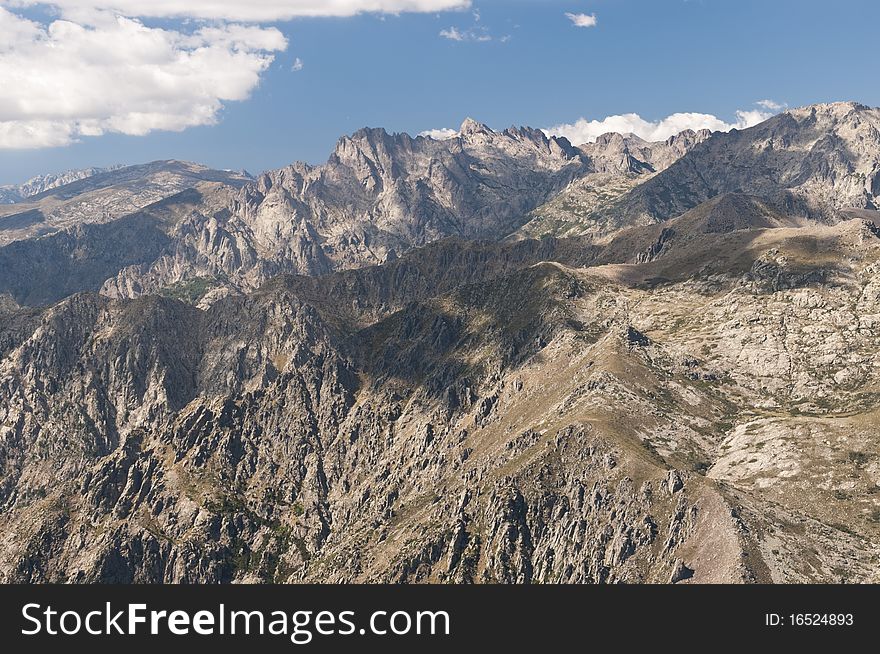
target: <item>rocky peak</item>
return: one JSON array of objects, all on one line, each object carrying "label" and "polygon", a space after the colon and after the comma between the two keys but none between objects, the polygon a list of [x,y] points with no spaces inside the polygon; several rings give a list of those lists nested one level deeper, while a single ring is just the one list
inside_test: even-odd
[{"label": "rocky peak", "polygon": [[574,159],[580,156],[580,151],[572,145],[566,137],[549,136],[542,130],[523,126],[519,127],[514,126],[502,131],[502,137],[532,146],[552,156],[567,159]]},{"label": "rocky peak", "polygon": [[651,143],[633,133],[624,134],[612,132],[601,135],[592,143],[582,145],[579,149],[590,157],[596,172],[626,174],[641,174],[647,172],[655,172],[665,169],[695,145],[709,137],[711,133],[707,129],[697,133],[687,129],[663,142]]},{"label": "rocky peak", "polygon": [[356,144],[361,147],[372,148],[392,148],[396,146],[406,145],[413,140],[407,133],[390,133],[383,128],[361,128],[355,132],[349,137],[344,137],[340,139],[340,143],[344,143],[348,142]]},{"label": "rocky peak", "polygon": [[464,120],[459,129],[459,133],[462,137],[480,134],[494,134],[494,132],[486,125],[469,117]]},{"label": "rocky peak", "polygon": [[331,163],[335,161],[345,164],[356,163],[359,167],[367,160],[378,162],[382,160],[387,160],[402,152],[406,152],[412,148],[412,138],[406,134],[390,134],[383,128],[362,128],[350,136],[340,139],[331,158]]},{"label": "rocky peak", "polygon": [[688,129],[668,138],[665,142],[667,146],[674,146],[679,144],[683,144],[690,146],[697,144],[706,140],[711,137],[712,131],[708,129],[695,130]]},{"label": "rocky peak", "polygon": [[632,143],[637,143],[642,144],[648,142],[635,134],[629,133],[608,132],[597,137],[595,144],[599,146],[608,146],[625,147]]},{"label": "rocky peak", "polygon": [[880,127],[880,109],[853,102],[837,102],[810,105],[787,110],[745,132],[762,134],[770,130],[790,138],[796,138],[806,143],[829,136],[839,136],[845,140],[867,138],[871,140],[877,139]]},{"label": "rocky peak", "polygon": [[819,117],[839,120],[854,113],[872,112],[871,108],[861,103],[849,101],[841,101],[843,102],[820,103],[787,110],[785,113],[800,119],[808,117]]},{"label": "rocky peak", "polygon": [[830,223],[840,221],[845,209],[877,209],[880,205],[880,111],[851,102],[811,105],[787,111],[749,129],[714,134],[696,147],[690,146],[686,154],[658,176],[633,190],[617,204],[603,210],[617,221],[632,222],[670,219],[720,194],[734,192],[758,197],[784,212]]},{"label": "rocky peak", "polygon": [[511,126],[502,132],[503,136],[509,137],[517,140],[526,141],[542,145],[546,145],[550,140],[543,130],[522,126]]}]

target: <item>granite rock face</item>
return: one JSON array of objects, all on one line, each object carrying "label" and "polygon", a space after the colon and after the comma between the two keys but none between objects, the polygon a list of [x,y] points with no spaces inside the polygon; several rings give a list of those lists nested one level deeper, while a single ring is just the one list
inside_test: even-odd
[{"label": "granite rock face", "polygon": [[264,175],[226,199],[226,208],[189,215],[173,229],[174,248],[149,266],[124,269],[104,286],[104,293],[116,297],[131,297],[197,278],[223,281],[219,285],[245,291],[282,272],[310,275],[380,263],[419,246],[452,236],[473,239],[501,239],[521,225],[529,211],[550,199],[588,167],[584,156],[563,139],[547,138],[541,131],[522,128],[497,133],[470,119],[463,124],[458,138],[441,141],[367,128],[341,140],[326,165],[314,167],[299,163]]},{"label": "granite rock face", "polygon": [[660,174],[600,211],[600,216],[614,224],[670,219],[719,194],[734,192],[761,197],[783,213],[836,223],[840,210],[850,208],[877,210],[880,204],[880,111],[857,103],[847,102],[812,106],[784,112],[750,129],[717,134],[693,149]]}]

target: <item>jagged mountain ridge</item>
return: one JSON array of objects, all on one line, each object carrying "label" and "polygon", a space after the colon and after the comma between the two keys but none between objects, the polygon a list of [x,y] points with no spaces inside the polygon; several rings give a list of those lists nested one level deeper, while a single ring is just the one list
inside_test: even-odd
[{"label": "jagged mountain ridge", "polygon": [[[99,290],[112,297],[134,297],[171,288],[205,288],[213,295],[252,289],[280,273],[318,274],[380,262],[423,244],[447,237],[502,239],[528,220],[527,213],[576,181],[601,178],[629,179],[666,164],[705,136],[687,132],[660,145],[628,137],[621,142],[611,136],[585,150],[576,149],[563,139],[550,138],[538,130],[516,127],[497,133],[473,120],[466,120],[457,138],[443,141],[366,129],[341,140],[326,166],[298,164],[266,174],[236,190],[242,180],[204,171],[189,182],[196,186],[183,191],[179,182],[164,185],[158,202],[123,220],[102,214],[98,227],[84,229],[80,223],[40,239],[18,238],[36,229],[39,235],[47,230],[42,209],[19,208],[17,214],[0,219],[0,232],[17,241],[0,250],[0,257],[9,262],[0,289],[27,303],[55,301],[76,290]],[[82,198],[104,192],[100,177],[56,190],[77,210],[62,206],[60,222],[74,220]],[[63,261],[66,252],[100,251],[103,260],[95,266],[81,258],[34,276],[22,259]],[[121,251],[112,244],[135,242],[153,223],[165,234],[145,237],[145,243],[164,243],[160,250]],[[64,277],[70,283],[57,289],[47,285],[47,276]],[[136,178],[136,169],[114,172],[115,189],[123,173]],[[161,161],[145,168],[165,170]],[[97,284],[98,271],[107,276]],[[158,224],[150,216],[163,214]]]},{"label": "jagged mountain ridge", "polygon": [[686,130],[661,142],[651,143],[634,134],[609,133],[601,136],[593,142],[578,146],[591,160],[593,173],[626,173],[661,172],[677,161],[696,145],[708,139],[713,134],[706,129],[697,131]]},{"label": "jagged mountain ridge", "polygon": [[[457,137],[442,141],[367,128],[341,140],[331,158],[322,167],[297,164],[262,175],[251,182],[227,173],[193,172],[164,185],[151,184],[160,206],[142,208],[141,217],[175,204],[171,191],[183,194],[179,210],[161,221],[163,247],[132,253],[105,253],[111,262],[93,266],[107,275],[102,281],[74,271],[69,277],[89,284],[53,289],[42,286],[44,277],[19,276],[0,287],[21,302],[54,301],[75,290],[99,290],[110,297],[132,297],[166,291],[211,298],[252,290],[275,275],[289,273],[316,275],[378,263],[435,240],[454,236],[483,239],[583,236],[603,240],[632,225],[656,223],[673,218],[707,200],[729,193],[755,196],[782,214],[832,222],[846,217],[842,212],[855,207],[870,211],[879,162],[875,111],[850,103],[791,110],[751,129],[727,134],[686,131],[661,143],[649,144],[635,136],[607,135],[578,148],[527,127],[495,132],[475,121],[466,120]],[[8,239],[74,224],[58,238],[76,244],[69,251],[98,251],[96,244],[82,241],[82,210],[94,205],[88,179],[56,191],[43,202],[57,202],[58,195],[66,195],[57,224],[47,228],[44,209],[21,210],[0,220],[0,232]],[[39,250],[58,251],[55,242],[24,238],[27,245],[4,249],[12,271],[22,251],[40,261]],[[118,219],[119,212],[91,216],[86,222],[111,223]],[[748,170],[763,171],[752,179],[740,178]]]},{"label": "jagged mountain ridge", "polygon": [[876,210],[880,205],[880,111],[857,103],[846,102],[817,105],[786,111],[750,129],[719,133],[695,147],[664,171],[597,212],[596,218],[609,222],[611,227],[636,222],[656,222],[675,217],[722,193],[744,193],[760,197],[783,213],[830,222],[841,220],[841,210],[850,208]]},{"label": "jagged mountain ridge", "polygon": [[556,197],[532,212],[527,222],[513,235],[518,238],[602,235],[607,234],[607,227],[603,221],[593,218],[597,211],[667,168],[700,143],[711,137],[711,132],[704,130],[698,131],[686,130],[662,142],[649,143],[635,135],[607,134],[599,137],[595,142],[578,146],[591,161],[591,172],[576,180]]},{"label": "jagged mountain ridge", "polygon": [[38,175],[19,185],[9,185],[0,187],[0,204],[15,204],[54,188],[72,183],[88,177],[122,168],[124,166],[118,165],[105,168],[97,168],[93,167],[84,169],[71,170],[56,174]]}]

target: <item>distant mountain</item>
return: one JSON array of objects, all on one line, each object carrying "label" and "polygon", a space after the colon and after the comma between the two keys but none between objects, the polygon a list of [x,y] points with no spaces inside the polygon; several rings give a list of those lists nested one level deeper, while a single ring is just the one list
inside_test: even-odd
[{"label": "distant mountain", "polygon": [[[0,250],[0,258],[11,262],[0,275],[0,286],[23,301],[56,300],[71,292],[68,284],[53,290],[46,279],[80,280],[80,290],[97,290],[96,277],[106,274],[105,293],[114,297],[131,297],[199,279],[207,286],[251,290],[278,273],[316,274],[381,262],[426,243],[451,236],[500,239],[518,227],[532,209],[547,201],[589,168],[588,159],[564,139],[548,138],[539,130],[512,128],[499,133],[468,119],[457,138],[443,141],[367,128],[341,140],[325,166],[295,164],[252,180],[167,161],[97,176],[36,196],[38,202],[0,220],[0,234],[21,242]],[[29,275],[27,265],[11,265],[16,259],[70,261],[70,253],[85,251],[104,252],[100,267],[77,257],[62,274]],[[128,244],[142,238],[151,245],[160,242],[141,233],[147,224],[154,225],[168,242],[159,250],[130,251]],[[140,204],[140,219],[128,219],[117,225],[123,206],[131,209]],[[38,241],[22,239],[27,235],[52,235]],[[104,204],[100,217],[94,209]]]},{"label": "distant mountain", "polygon": [[247,290],[280,273],[320,274],[387,261],[417,247],[448,237],[495,240],[513,235],[528,236],[534,209],[572,196],[579,187],[593,189],[607,182],[629,187],[671,163],[710,134],[687,131],[662,143],[649,143],[632,136],[607,135],[594,144],[575,149],[566,139],[547,137],[542,131],[528,128],[512,128],[499,132],[468,118],[455,138],[442,140],[388,133],[380,129],[365,129],[341,140],[325,165],[315,167],[299,164],[263,175],[239,191],[226,211],[219,211],[220,198],[211,198],[212,210],[190,215],[173,233],[174,249],[149,267],[141,264],[125,268],[101,290],[110,297],[131,297],[199,279],[201,288],[213,289],[211,299],[222,289]]},{"label": "distant mountain", "polygon": [[127,298],[167,291],[210,304],[226,294],[251,291],[278,274],[322,275],[392,260],[415,248],[450,237],[491,240],[554,237],[585,237],[604,242],[626,228],[667,221],[719,196],[748,197],[781,215],[831,222],[850,216],[840,211],[874,210],[880,163],[879,112],[850,102],[789,111],[751,129],[728,134],[686,131],[661,143],[649,143],[633,135],[608,134],[579,147],[531,128],[512,128],[498,132],[468,118],[453,139],[439,140],[366,128],[341,139],[325,165],[296,164],[255,178],[179,162],[159,162],[101,173],[33,195],[27,203],[0,210],[0,288],[24,304],[53,302],[79,290],[99,290],[108,297]]},{"label": "distant mountain", "polygon": [[43,175],[35,177],[19,186],[19,192],[23,198],[28,199],[45,193],[59,187],[69,185],[79,181],[119,170],[125,167],[121,165],[116,165],[105,168],[92,168],[70,171],[59,174]]},{"label": "distant mountain", "polygon": [[607,225],[595,215],[615,200],[673,164],[697,145],[710,138],[711,134],[708,130],[695,131],[687,130],[662,142],[650,143],[633,134],[624,135],[612,133],[601,136],[593,143],[581,145],[579,149],[589,159],[589,170],[550,201],[538,207],[530,214],[529,219],[514,235],[518,238],[553,236],[580,236],[594,234],[603,235],[607,233]]},{"label": "distant mountain", "polygon": [[12,204],[19,202],[23,199],[17,186],[2,186],[0,189],[0,204]]},{"label": "distant mountain", "polygon": [[[308,228],[319,234],[324,255],[335,266],[381,262],[393,251],[397,253],[447,236],[498,239],[518,228],[530,210],[554,196],[589,168],[585,156],[565,139],[545,136],[540,130],[516,127],[498,133],[468,118],[455,138],[443,140],[389,133],[379,129],[364,129],[340,140],[326,165],[315,167],[299,164],[261,176],[254,184],[245,189],[234,211],[251,225],[255,234],[287,241],[306,236]],[[295,235],[282,233],[292,228],[301,230]]]},{"label": "distant mountain", "polygon": [[57,187],[62,186],[90,177],[122,168],[124,166],[118,165],[106,168],[91,168],[72,170],[57,174],[49,174],[37,176],[20,185],[0,187],[0,204],[12,204],[22,202],[32,197]]},{"label": "distant mountain", "polygon": [[661,173],[594,212],[593,219],[607,224],[606,229],[639,222],[656,222],[674,217],[722,193],[742,193],[760,197],[785,213],[831,222],[839,221],[842,209],[853,208],[874,210],[880,207],[880,111],[855,103],[848,102],[812,106],[784,112],[750,129],[719,133],[695,147]]},{"label": "distant mountain", "polygon": [[250,178],[238,173],[214,170],[195,164],[173,161],[165,161],[100,171],[65,183],[60,179],[48,178],[29,183],[28,192],[34,193],[16,204],[0,206],[0,246],[14,242],[57,233],[65,229],[111,222],[178,193],[208,183],[239,187],[249,182]]}]

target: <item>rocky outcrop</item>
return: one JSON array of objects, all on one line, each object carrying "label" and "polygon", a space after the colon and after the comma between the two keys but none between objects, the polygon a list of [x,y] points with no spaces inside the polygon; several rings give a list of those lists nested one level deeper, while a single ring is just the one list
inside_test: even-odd
[{"label": "rocky outcrop", "polygon": [[593,143],[578,146],[589,161],[589,170],[549,202],[534,210],[527,223],[517,230],[515,236],[521,238],[554,236],[558,237],[605,236],[609,226],[602,220],[597,219],[596,214],[612,202],[667,168],[696,146],[710,138],[711,133],[705,129],[698,132],[687,130],[662,142],[650,143],[632,134],[625,135],[613,133],[602,135]]}]

